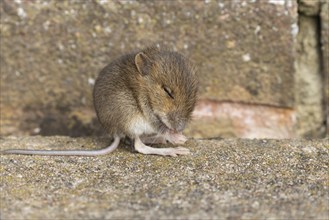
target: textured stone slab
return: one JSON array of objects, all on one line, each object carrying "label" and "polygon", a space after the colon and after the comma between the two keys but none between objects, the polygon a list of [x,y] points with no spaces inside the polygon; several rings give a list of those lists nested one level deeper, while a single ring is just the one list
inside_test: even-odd
[{"label": "textured stone slab", "polygon": [[[220,139],[218,140],[191,140],[185,145],[192,150],[192,155],[174,158],[135,154],[127,148],[121,148],[108,155],[95,158],[79,157],[52,157],[9,155],[1,155],[0,160],[1,182],[0,186],[1,212],[1,219],[111,219],[115,218],[178,219],[262,219],[266,218],[281,219],[327,219],[329,210],[328,197],[329,140],[262,140]],[[99,148],[108,145],[108,140],[102,139],[55,137],[17,137],[1,138],[0,149],[17,148],[42,149],[56,149],[60,148],[79,149]]]},{"label": "textured stone slab", "polygon": [[[146,2],[128,1],[117,2],[100,0],[92,1],[19,1],[3,0],[1,4],[1,93],[2,120],[7,126],[2,129],[2,134],[18,133],[49,133],[74,135],[78,133],[89,134],[93,119],[91,93],[93,84],[98,71],[114,58],[132,49],[140,48],[152,42],[161,42],[189,56],[197,65],[201,82],[200,97],[204,99],[223,100],[288,107],[294,106],[294,65],[293,42],[297,29],[296,16],[297,6],[296,1],[223,1],[150,1]],[[53,130],[45,130],[48,123],[55,123]],[[76,109],[83,109],[85,113],[75,114]]]}]

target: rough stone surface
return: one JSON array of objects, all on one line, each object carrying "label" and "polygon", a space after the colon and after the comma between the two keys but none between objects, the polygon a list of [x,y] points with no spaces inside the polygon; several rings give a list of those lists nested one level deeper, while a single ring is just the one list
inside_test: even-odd
[{"label": "rough stone surface", "polygon": [[200,92],[200,99],[221,100],[285,107],[294,107],[294,61],[293,44],[297,29],[297,1],[220,1],[161,1],[153,2],[123,1],[119,2],[102,0],[88,1],[21,1],[3,0],[0,7],[1,21],[1,111],[2,135],[15,134],[41,134],[90,135],[98,128],[92,108],[91,91],[97,73],[114,58],[132,49],[140,48],[152,42],[161,42],[183,53],[192,59],[198,68],[201,85]]},{"label": "rough stone surface", "polygon": [[[1,186],[1,219],[124,219],[130,218],[157,219],[294,219],[328,219],[329,215],[328,193],[329,139],[317,140],[267,140],[220,139],[216,140],[189,140],[186,145],[192,150],[192,155],[172,158],[132,153],[128,148],[119,148],[111,154],[99,157],[53,157],[10,155],[1,155]],[[78,148],[88,149],[104,147],[110,141],[105,139],[54,137],[13,137],[1,138],[0,149],[17,148],[41,149]]]}]

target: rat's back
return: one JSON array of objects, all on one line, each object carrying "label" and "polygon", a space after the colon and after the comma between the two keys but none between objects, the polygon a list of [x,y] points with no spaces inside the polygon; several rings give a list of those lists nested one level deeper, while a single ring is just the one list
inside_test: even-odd
[{"label": "rat's back", "polygon": [[94,86],[93,94],[95,111],[100,122],[110,136],[124,136],[126,132],[126,126],[129,122],[129,115],[133,115],[139,109],[136,109],[136,101],[134,98],[133,92],[128,84],[128,78],[134,77],[134,58],[134,54],[129,54],[119,58],[108,65],[100,72]]}]

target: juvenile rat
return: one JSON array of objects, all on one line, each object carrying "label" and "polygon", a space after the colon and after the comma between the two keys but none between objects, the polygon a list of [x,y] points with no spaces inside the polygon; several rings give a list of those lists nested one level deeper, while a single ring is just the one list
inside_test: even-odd
[{"label": "juvenile rat", "polygon": [[179,53],[153,46],[140,51],[122,56],[115,60],[104,68],[100,73],[95,83],[93,92],[94,104],[98,119],[109,135],[115,139],[110,146],[100,150],[65,150],[61,151],[43,150],[6,150],[1,153],[8,154],[62,155],[89,156],[95,156],[110,153],[118,147],[121,138],[128,137],[134,141],[135,150],[140,153],[145,154],[167,155],[172,156],[189,154],[189,150],[183,147],[171,148],[155,148],[145,145],[148,143],[165,143],[168,141],[174,144],[183,144],[188,139],[181,133],[190,119],[196,102],[197,88],[197,82],[194,69],[190,61]]}]

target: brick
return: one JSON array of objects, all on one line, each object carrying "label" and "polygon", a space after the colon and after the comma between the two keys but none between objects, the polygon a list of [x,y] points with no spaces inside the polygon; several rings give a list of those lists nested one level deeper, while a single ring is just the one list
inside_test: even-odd
[{"label": "brick", "polygon": [[187,134],[190,136],[208,138],[219,137],[228,138],[232,137],[253,138],[293,138],[297,136],[293,128],[296,121],[296,114],[293,109],[276,107],[272,106],[258,105],[244,104],[228,102],[200,101],[194,113],[194,119],[187,130]]}]

